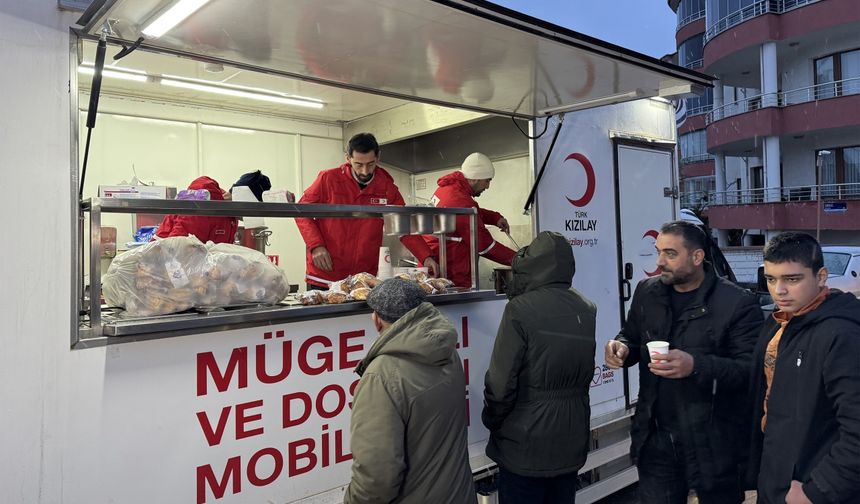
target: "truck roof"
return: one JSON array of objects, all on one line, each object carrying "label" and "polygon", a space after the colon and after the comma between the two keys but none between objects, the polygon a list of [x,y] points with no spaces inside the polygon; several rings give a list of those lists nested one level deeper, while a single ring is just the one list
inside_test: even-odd
[{"label": "truck roof", "polygon": [[361,91],[416,101],[524,118],[530,118],[649,97],[677,97],[699,92],[713,83],[710,77],[482,0],[402,0],[395,2],[368,2],[361,0],[263,0],[259,1],[225,0],[209,3],[163,36],[148,39],[141,34],[163,3],[159,0],[94,0],[78,22],[85,37],[96,38],[110,19],[110,40],[129,45],[142,36],[141,49],[172,54]]}]

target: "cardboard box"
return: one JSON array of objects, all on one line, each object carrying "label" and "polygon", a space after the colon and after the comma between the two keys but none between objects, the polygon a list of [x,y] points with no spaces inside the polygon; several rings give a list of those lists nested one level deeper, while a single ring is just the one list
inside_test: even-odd
[{"label": "cardboard box", "polygon": [[100,198],[115,198],[138,199],[175,199],[177,191],[175,187],[161,186],[129,185],[125,185],[107,186],[99,185],[98,194]]}]

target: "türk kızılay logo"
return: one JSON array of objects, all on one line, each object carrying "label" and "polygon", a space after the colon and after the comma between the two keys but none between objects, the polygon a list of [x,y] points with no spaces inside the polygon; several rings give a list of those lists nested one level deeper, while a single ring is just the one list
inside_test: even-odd
[{"label": "t\u00fcrk k\u0131z\u0131lay logo", "polygon": [[573,199],[568,196],[566,198],[570,204],[576,207],[584,207],[591,201],[595,193],[596,187],[596,178],[592,164],[586,156],[580,153],[572,153],[565,158],[565,162],[572,160],[577,161],[585,171],[586,179],[586,186],[583,194],[580,198]]},{"label": "t\u00fcrk k\u0131z\u0131lay logo", "polygon": [[[594,197],[596,189],[596,177],[592,163],[584,154],[575,152],[570,154],[565,158],[564,164],[571,160],[574,170],[578,164],[585,173],[585,188],[583,194],[576,198],[572,198],[568,195],[563,196],[571,205],[577,208],[572,219],[565,219],[563,228],[567,232],[576,232],[576,234],[568,237],[572,246],[577,247],[592,247],[596,245],[598,240],[595,235],[598,221],[594,218],[589,218],[588,212],[581,208],[588,205]],[[573,175],[575,180],[581,178]]]}]

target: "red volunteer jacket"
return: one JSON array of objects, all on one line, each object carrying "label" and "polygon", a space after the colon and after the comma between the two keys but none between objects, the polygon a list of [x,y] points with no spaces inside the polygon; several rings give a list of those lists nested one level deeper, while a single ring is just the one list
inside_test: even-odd
[{"label": "red volunteer jacket", "polygon": [[[297,219],[296,223],[306,245],[306,282],[320,286],[327,286],[328,282],[340,280],[352,274],[362,272],[377,274],[379,251],[382,244],[383,230],[383,220],[379,218],[353,219],[324,218],[308,219]],[[405,202],[391,176],[382,167],[376,167],[372,181],[362,190],[352,175],[350,165],[346,163],[339,167],[323,171],[304,193],[299,203],[366,205],[404,205]],[[329,272],[320,270],[313,264],[311,251],[317,246],[325,246],[332,258],[333,270]]]},{"label": "red volunteer jacket", "polygon": [[[203,243],[210,241],[217,243],[232,243],[238,227],[238,218],[224,217],[181,215],[166,215],[156,233],[159,238],[194,235]],[[189,185],[187,189],[205,189],[210,192],[210,200],[223,200],[223,194],[218,182],[209,177],[201,176],[196,179]]]},{"label": "red volunteer jacket", "polygon": [[[481,256],[501,264],[510,266],[515,255],[515,251],[495,241],[490,233],[486,228],[485,223],[495,224],[503,217],[499,213],[481,208],[472,196],[471,188],[461,171],[456,171],[439,179],[437,188],[432,199],[435,207],[452,208],[474,208],[478,209],[477,220],[477,252]],[[458,215],[456,219],[456,231],[448,236],[447,249],[448,277],[457,287],[471,287],[470,245],[471,241],[468,215]],[[423,240],[426,246],[422,247],[415,239],[419,237],[404,237],[402,240],[422,263],[428,257],[439,260],[439,245],[436,236],[424,235]]]}]

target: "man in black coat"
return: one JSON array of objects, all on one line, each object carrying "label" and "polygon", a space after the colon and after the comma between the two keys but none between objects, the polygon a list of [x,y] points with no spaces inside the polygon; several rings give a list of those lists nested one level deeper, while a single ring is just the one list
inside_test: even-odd
[{"label": "man in black coat", "polygon": [[[639,364],[640,384],[639,397],[631,433],[631,456],[638,466],[641,503],[685,504],[690,489],[694,489],[701,504],[737,504],[743,501],[741,462],[747,451],[743,435],[746,421],[746,393],[754,343],[762,324],[762,315],[754,295],[717,276],[704,260],[708,237],[694,224],[678,221],[663,225],[656,241],[660,276],[644,280],[637,286],[627,318],[618,336],[605,346],[605,362],[612,368]],[[647,342],[668,342],[670,349],[666,355],[649,354]]]},{"label": "man in black coat", "polygon": [[486,454],[499,464],[499,497],[502,504],[574,504],[578,470],[584,465],[589,447],[590,423],[589,389],[594,367],[596,306],[570,285],[576,268],[570,242],[558,233],[544,231],[527,247],[520,249],[512,263],[513,278],[507,291],[510,301],[505,308],[485,380],[483,422],[491,432]]},{"label": "man in black coat", "polygon": [[819,242],[804,233],[787,232],[774,237],[764,248],[764,272],[770,293],[778,309],[772,320],[763,330],[754,353],[752,437],[749,475],[752,482],[757,481],[759,502],[767,504],[844,504],[860,502],[860,301],[852,295],[825,287],[828,276]]}]

